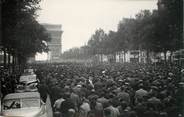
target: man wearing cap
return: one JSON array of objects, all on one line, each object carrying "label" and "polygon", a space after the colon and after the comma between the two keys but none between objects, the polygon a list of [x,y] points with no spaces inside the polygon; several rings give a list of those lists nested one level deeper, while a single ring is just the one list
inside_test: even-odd
[{"label": "man wearing cap", "polygon": [[67,92],[64,94],[66,98],[61,104],[60,108],[61,116],[64,117],[68,117],[69,111],[69,109],[74,109],[75,111],[75,107],[74,102],[73,104],[70,98],[70,94],[71,93]]},{"label": "man wearing cap", "polygon": [[79,117],[87,117],[88,113],[91,109],[90,108],[89,101],[88,100],[84,98],[82,103],[79,109]]},{"label": "man wearing cap", "polygon": [[142,83],[139,85],[140,89],[135,92],[135,103],[137,103],[138,99],[141,98],[142,98],[148,95],[148,92],[147,91],[143,89],[143,84]]},{"label": "man wearing cap", "polygon": [[57,117],[61,116],[60,115],[60,108],[63,101],[65,101],[65,100],[62,95],[61,93],[60,96],[62,98],[57,99],[54,104],[53,109],[54,107],[54,115]]},{"label": "man wearing cap", "polygon": [[75,89],[73,89],[71,95],[70,94],[70,99],[75,106],[75,110],[78,111],[78,108],[80,103],[80,99],[78,93],[77,95],[77,90]]},{"label": "man wearing cap", "polygon": [[121,87],[121,92],[118,93],[117,96],[119,100],[127,102],[127,104],[130,104],[130,95],[126,92],[125,87]]},{"label": "man wearing cap", "polygon": [[108,105],[109,106],[105,108],[104,111],[105,117],[116,117],[120,116],[120,113],[118,108],[114,107],[113,103],[113,99],[109,101]]}]

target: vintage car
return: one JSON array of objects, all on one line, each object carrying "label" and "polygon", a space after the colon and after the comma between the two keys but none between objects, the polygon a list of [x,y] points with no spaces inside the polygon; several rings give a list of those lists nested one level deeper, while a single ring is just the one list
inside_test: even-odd
[{"label": "vintage car", "polygon": [[27,72],[26,72],[20,76],[19,82],[16,86],[16,88],[15,92],[21,93],[27,91],[37,91],[38,90],[37,87],[39,81],[38,80],[36,76],[37,75],[32,72],[34,71],[29,72],[31,71]]},{"label": "vintage car", "polygon": [[39,93],[37,92],[25,92],[23,93],[12,93],[5,96],[2,102],[2,115],[6,117],[47,117],[46,104],[42,101]]},{"label": "vintage car", "polygon": [[16,93],[29,92],[33,92],[38,91],[37,85],[38,85],[37,81],[33,82],[31,82],[21,83],[17,84],[16,87],[15,91]]},{"label": "vintage car", "polygon": [[28,69],[24,69],[24,73],[27,74],[34,74],[34,70],[29,68]]},{"label": "vintage car", "polygon": [[20,76],[19,82],[24,83],[29,82],[33,81],[31,82],[37,81],[36,74],[24,74]]}]

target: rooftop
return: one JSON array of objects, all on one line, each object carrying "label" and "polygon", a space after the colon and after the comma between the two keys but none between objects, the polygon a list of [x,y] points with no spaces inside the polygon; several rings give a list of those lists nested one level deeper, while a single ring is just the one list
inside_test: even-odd
[{"label": "rooftop", "polygon": [[51,30],[60,31],[62,30],[62,25],[60,24],[51,24],[44,23],[42,24],[47,30]]}]

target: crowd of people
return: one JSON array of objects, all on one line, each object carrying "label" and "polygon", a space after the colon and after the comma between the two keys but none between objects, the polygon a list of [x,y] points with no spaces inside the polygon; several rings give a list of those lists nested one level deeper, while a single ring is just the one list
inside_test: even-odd
[{"label": "crowd of people", "polygon": [[107,64],[91,66],[75,63],[64,63],[60,64],[45,64],[33,65],[32,67],[36,69],[36,73],[40,82],[38,88],[44,101],[48,93],[50,95],[55,117],[183,117],[183,112],[184,104],[183,97],[184,89],[182,72],[184,72],[184,70],[181,70],[178,66],[172,65],[163,66],[163,65],[134,64],[130,63],[120,64]]},{"label": "crowd of people", "polygon": [[0,90],[0,98],[2,98],[6,95],[10,93],[14,93],[15,92],[16,84],[18,83],[21,73],[21,72],[17,70],[16,72],[13,72],[8,69],[4,69],[3,67],[0,67],[0,81],[1,85]]}]

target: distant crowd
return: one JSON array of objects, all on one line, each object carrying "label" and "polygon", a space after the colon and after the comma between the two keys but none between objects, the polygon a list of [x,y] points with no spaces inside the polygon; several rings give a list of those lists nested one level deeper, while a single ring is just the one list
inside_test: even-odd
[{"label": "distant crowd", "polygon": [[[45,102],[48,93],[50,95],[51,99],[52,106],[54,111],[54,117],[180,117],[184,116],[183,107],[184,109],[184,71],[179,67],[175,65],[160,65],[138,64],[127,63],[123,64],[111,64],[91,65],[75,63],[62,63],[58,64],[38,64],[30,65],[29,67],[33,68],[39,80],[38,90]],[[0,98],[7,94],[15,92],[15,88],[21,74],[20,72],[12,73],[5,69],[0,69],[1,85],[1,91]]]},{"label": "distant crowd", "polygon": [[181,117],[183,116],[184,100],[183,102],[184,90],[184,70],[174,65],[160,65],[136,64],[129,63],[121,64],[105,64],[101,65],[89,66],[81,64],[73,63],[64,63],[62,64],[47,64],[33,65],[32,67],[36,69],[36,74],[40,81],[38,88],[44,101],[48,92],[49,96],[50,95],[55,117]]},{"label": "distant crowd", "polygon": [[17,71],[13,73],[8,70],[9,69],[4,69],[2,66],[0,69],[0,81],[1,85],[0,90],[0,96],[1,98],[5,96],[7,94],[16,92],[15,91],[16,85],[18,82],[21,74],[22,73]]}]

